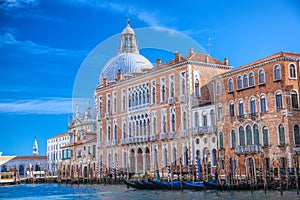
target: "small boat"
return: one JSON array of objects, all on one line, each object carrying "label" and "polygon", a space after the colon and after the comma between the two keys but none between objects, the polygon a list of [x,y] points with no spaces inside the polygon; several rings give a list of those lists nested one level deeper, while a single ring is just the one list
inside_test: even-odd
[{"label": "small boat", "polygon": [[183,189],[183,186],[184,184],[180,182],[182,181],[176,180],[168,182],[153,181],[152,183],[155,185],[156,189],[167,190],[179,190]]},{"label": "small boat", "polygon": [[135,181],[133,182],[128,180],[124,180],[124,184],[127,185],[127,188],[131,188],[145,190],[151,190],[156,189],[153,183],[152,182],[144,181]]},{"label": "small boat", "polygon": [[205,186],[203,182],[199,182],[185,181],[184,184],[184,189],[200,190],[204,190],[205,188]]},{"label": "small boat", "polygon": [[0,185],[14,185],[18,183],[16,180],[15,173],[13,172],[4,172],[0,173]]}]

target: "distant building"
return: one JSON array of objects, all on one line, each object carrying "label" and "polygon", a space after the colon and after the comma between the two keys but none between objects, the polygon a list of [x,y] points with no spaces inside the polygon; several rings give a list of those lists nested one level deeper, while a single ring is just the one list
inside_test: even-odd
[{"label": "distant building", "polygon": [[1,152],[0,155],[0,172],[13,171],[19,171],[20,176],[23,177],[28,176],[32,176],[32,172],[35,171],[47,171],[47,156],[38,156],[38,149],[36,137],[35,139],[33,149],[33,155],[31,156],[3,156]]},{"label": "distant building", "polygon": [[59,169],[59,166],[63,163],[61,163],[63,156],[61,147],[68,145],[70,142],[70,138],[68,133],[62,133],[64,134],[60,134],[48,139],[47,142],[47,154],[48,172],[51,174],[57,174]]}]

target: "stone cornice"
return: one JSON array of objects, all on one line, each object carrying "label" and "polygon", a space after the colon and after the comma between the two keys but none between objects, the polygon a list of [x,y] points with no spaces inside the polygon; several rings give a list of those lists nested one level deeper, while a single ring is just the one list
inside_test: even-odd
[{"label": "stone cornice", "polygon": [[215,80],[221,78],[222,78],[234,75],[238,73],[244,72],[245,71],[249,71],[255,68],[259,67],[272,63],[282,61],[300,61],[300,58],[297,58],[289,56],[282,56],[275,58],[252,65],[240,69],[238,68],[229,72],[227,72],[221,75],[216,76],[212,79]]}]

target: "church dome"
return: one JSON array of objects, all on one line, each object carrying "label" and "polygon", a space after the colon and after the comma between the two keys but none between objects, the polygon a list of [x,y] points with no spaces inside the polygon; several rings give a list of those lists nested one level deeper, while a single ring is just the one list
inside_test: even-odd
[{"label": "church dome", "polygon": [[100,73],[99,82],[101,85],[103,82],[103,78],[107,78],[108,83],[116,80],[119,70],[123,75],[143,72],[144,69],[149,69],[153,68],[153,66],[148,59],[143,56],[139,54],[139,49],[137,44],[136,37],[134,30],[130,26],[129,19],[127,19],[127,25],[123,31],[122,31],[120,44],[118,52],[118,55],[110,59],[105,65]]},{"label": "church dome", "polygon": [[128,74],[143,72],[144,69],[149,69],[153,68],[153,66],[148,59],[143,56],[139,54],[133,53],[122,53],[112,58],[106,63],[101,72],[99,82],[101,83],[103,82],[103,78],[107,78],[108,82],[116,81],[115,80],[115,78],[116,80],[119,69],[121,71],[123,75]]}]

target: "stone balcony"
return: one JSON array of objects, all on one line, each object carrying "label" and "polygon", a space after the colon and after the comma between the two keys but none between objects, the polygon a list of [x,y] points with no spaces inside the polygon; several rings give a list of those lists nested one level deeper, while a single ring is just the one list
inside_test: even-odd
[{"label": "stone balcony", "polygon": [[111,142],[110,141],[106,141],[106,146],[111,146]]},{"label": "stone balcony", "polygon": [[173,105],[171,104],[175,104],[175,98],[174,97],[170,97],[169,99],[168,97],[168,104]]},{"label": "stone balcony", "polygon": [[239,146],[235,148],[235,153],[238,154],[252,154],[257,153],[258,155],[261,151],[261,146],[259,145],[246,145],[244,146]]},{"label": "stone balcony", "polygon": [[158,135],[156,133],[154,136],[153,134],[150,138],[150,141],[157,141],[158,139]]},{"label": "stone balcony", "polygon": [[176,132],[170,132],[170,138],[176,138]]},{"label": "stone balcony", "polygon": [[187,131],[185,130],[181,130],[180,135],[182,137],[186,137],[187,135]]},{"label": "stone balcony", "polygon": [[168,138],[168,133],[161,133],[160,135],[160,139],[163,140]]},{"label": "stone balcony", "polygon": [[185,95],[181,95],[180,97],[179,95],[179,102],[181,103],[185,103],[186,101],[186,96]]},{"label": "stone balcony", "polygon": [[216,127],[214,126],[203,126],[201,127],[196,127],[192,129],[191,129],[190,133],[193,135],[202,135],[204,134],[216,132]]},{"label": "stone balcony", "polygon": [[117,144],[117,140],[112,140],[112,141],[111,145],[114,146],[118,145]]}]

